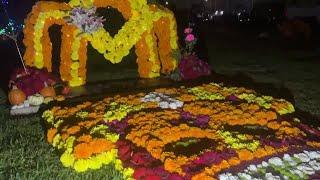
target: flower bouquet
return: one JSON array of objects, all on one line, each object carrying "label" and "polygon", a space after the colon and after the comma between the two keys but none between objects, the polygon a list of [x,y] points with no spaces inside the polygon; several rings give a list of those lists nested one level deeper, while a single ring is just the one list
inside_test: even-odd
[{"label": "flower bouquet", "polygon": [[178,67],[179,75],[180,79],[185,80],[190,80],[195,79],[202,76],[207,76],[211,74],[211,70],[210,65],[199,58],[194,51],[194,47],[197,43],[197,39],[193,33],[192,35],[193,29],[188,27],[184,30],[185,38],[185,48],[182,49],[182,57]]},{"label": "flower bouquet", "polygon": [[54,87],[60,80],[46,70],[44,69],[39,69],[28,67],[26,69],[22,68],[18,68],[14,70],[10,77],[9,86],[10,90],[8,96],[9,94],[9,100],[12,106],[11,111],[11,115],[18,115],[35,113],[39,110],[39,106],[43,103],[51,101],[56,95]]}]

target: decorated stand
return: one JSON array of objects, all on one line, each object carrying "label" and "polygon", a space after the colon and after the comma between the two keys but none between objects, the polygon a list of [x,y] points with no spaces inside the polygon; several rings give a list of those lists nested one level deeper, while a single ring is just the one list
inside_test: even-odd
[{"label": "decorated stand", "polygon": [[[62,35],[60,71],[61,79],[68,82],[70,86],[76,86],[83,85],[86,81],[87,44],[89,43],[108,60],[114,63],[120,63],[124,56],[128,55],[131,48],[135,46],[137,55],[138,71],[141,78],[150,78],[157,77],[162,73],[167,74],[173,71],[177,66],[177,60],[171,54],[178,49],[177,40],[176,24],[174,16],[172,12],[164,8],[153,5],[148,5],[146,0],[72,0],[68,3],[61,3],[46,1],[38,2],[33,8],[25,22],[24,32],[25,36],[24,43],[26,47],[26,51],[24,55],[24,59],[27,65],[39,68],[46,68],[50,73],[52,70],[52,44],[49,35],[48,29],[55,24],[62,25]],[[103,18],[95,15],[96,8],[106,8],[112,7],[117,9],[127,21],[119,32],[113,38],[103,27]]]}]

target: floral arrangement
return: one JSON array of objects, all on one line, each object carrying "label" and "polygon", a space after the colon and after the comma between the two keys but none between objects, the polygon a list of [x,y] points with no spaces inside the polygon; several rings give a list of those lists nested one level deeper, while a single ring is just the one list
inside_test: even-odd
[{"label": "floral arrangement", "polygon": [[[168,74],[177,67],[177,61],[171,54],[178,49],[176,27],[176,22],[172,12],[164,8],[160,8],[155,5],[148,5],[146,0],[70,0],[70,3],[62,3],[47,1],[39,1],[33,8],[25,22],[24,35],[24,43],[26,47],[26,51],[24,55],[24,59],[27,65],[39,68],[46,68],[50,73],[52,69],[51,58],[52,46],[50,40],[48,29],[55,24],[62,25],[62,35],[60,71],[61,79],[68,82],[70,86],[78,86],[84,84],[86,80],[87,42],[90,42],[92,46],[108,60],[114,63],[119,63],[129,52],[132,47],[136,47],[138,70],[141,77],[146,78],[158,77],[161,73]],[[103,20],[94,14],[95,8],[106,8],[111,7],[115,8],[121,12],[127,21],[119,32],[113,37],[103,28],[101,24]]]},{"label": "floral arrangement", "polygon": [[211,74],[211,69],[210,65],[206,62],[201,60],[196,54],[194,51],[194,47],[197,43],[197,39],[193,33],[193,29],[189,27],[184,30],[185,38],[185,48],[182,49],[182,57],[180,61],[178,66],[179,68],[179,73],[180,77],[182,80],[186,80],[195,79],[202,76],[207,76]]},{"label": "floral arrangement", "polygon": [[59,79],[44,69],[40,69],[29,67],[27,67],[25,72],[25,69],[19,68],[15,69],[13,73],[11,74],[9,84],[9,88],[11,88],[14,86],[16,86],[26,94],[26,96],[30,96],[40,92],[46,85],[48,86],[52,86],[59,82]]},{"label": "floral arrangement", "polygon": [[68,24],[72,24],[74,25],[84,33],[92,33],[96,31],[100,28],[103,28],[103,22],[106,21],[102,18],[104,17],[98,17],[94,14],[96,14],[96,8],[93,7],[88,9],[81,7],[76,7],[72,9],[69,16],[67,19]]},{"label": "floral arrangement", "polygon": [[[64,167],[70,167],[81,173],[90,169],[97,169],[106,164],[113,163],[118,170],[122,172],[124,179],[208,179],[240,179],[267,178],[278,179],[282,178],[293,179],[304,179],[318,177],[320,164],[320,143],[319,139],[320,131],[315,127],[306,125],[295,117],[293,105],[288,101],[261,95],[250,89],[223,86],[222,84],[211,83],[192,87],[168,88],[160,88],[150,92],[111,96],[95,102],[88,101],[74,105],[60,106],[55,106],[44,112],[43,116],[48,126],[47,141],[62,152],[60,159]],[[162,103],[167,103],[165,107]]]}]

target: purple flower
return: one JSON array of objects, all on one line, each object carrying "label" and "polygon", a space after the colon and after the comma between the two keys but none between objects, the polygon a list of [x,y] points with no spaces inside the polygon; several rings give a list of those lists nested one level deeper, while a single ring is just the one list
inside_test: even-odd
[{"label": "purple flower", "polygon": [[193,118],[192,114],[188,112],[182,111],[180,114],[183,120],[189,120]]},{"label": "purple flower", "polygon": [[76,26],[83,32],[91,33],[98,30],[99,28],[103,27],[103,22],[106,20],[101,17],[96,16],[96,8],[92,8],[86,9],[82,7],[77,7],[73,9],[72,10],[67,20],[67,21],[69,24],[73,24]]},{"label": "purple flower", "polygon": [[179,67],[180,75],[183,80],[188,80],[195,79],[201,76],[206,76],[211,74],[211,68],[209,64],[201,60],[195,55],[191,55],[183,58],[182,59],[180,62]]},{"label": "purple flower", "polygon": [[120,120],[122,121],[114,120],[110,122],[107,122],[107,124],[111,131],[118,133],[116,134],[124,135],[125,131],[128,126],[128,118],[124,118],[126,119]]},{"label": "purple flower", "polygon": [[231,101],[237,101],[240,99],[238,97],[234,95],[231,95],[225,98],[228,100]]},{"label": "purple flower", "polygon": [[195,125],[200,127],[203,128],[204,128],[208,126],[208,121],[209,123],[210,117],[207,115],[201,115],[197,116],[197,117],[194,123]]}]

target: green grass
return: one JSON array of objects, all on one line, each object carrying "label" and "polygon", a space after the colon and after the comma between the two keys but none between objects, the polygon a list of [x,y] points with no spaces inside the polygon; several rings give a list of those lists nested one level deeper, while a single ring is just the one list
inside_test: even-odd
[{"label": "green grass", "polygon": [[38,179],[81,179],[85,180],[92,179],[104,179],[108,180],[115,179],[121,179],[121,174],[114,169],[112,165],[103,167],[104,168],[94,171],[90,171],[83,173],[77,173],[73,170],[68,168],[64,168],[60,162],[58,153],[46,142],[45,135],[40,122],[41,118],[37,115],[25,117],[9,117],[8,107],[0,106],[0,162],[0,179]]}]

